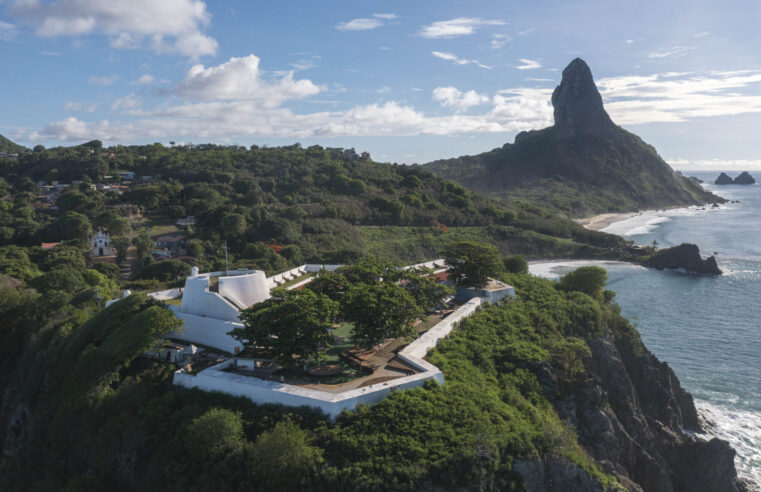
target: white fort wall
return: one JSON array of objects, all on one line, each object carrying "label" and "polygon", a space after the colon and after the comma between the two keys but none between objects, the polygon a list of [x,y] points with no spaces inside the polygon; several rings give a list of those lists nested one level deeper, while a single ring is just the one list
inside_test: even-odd
[{"label": "white fort wall", "polygon": [[177,318],[183,321],[183,326],[181,330],[170,334],[169,337],[178,339],[219,349],[229,353],[234,354],[237,349],[242,350],[242,344],[227,333],[238,327],[243,327],[242,323],[194,315],[181,312],[178,306],[169,306]]},{"label": "white fort wall", "polygon": [[183,370],[175,371],[173,383],[188,388],[196,388],[208,391],[217,391],[238,396],[243,396],[258,404],[280,404],[290,406],[308,406],[316,408],[334,418],[344,410],[354,410],[358,405],[375,403],[385,398],[391,391],[421,387],[428,379],[444,384],[443,375],[439,369],[423,359],[431,348],[448,335],[459,321],[471,315],[486,299],[474,298],[467,302],[398,353],[400,359],[416,368],[420,373],[340,393],[330,393],[229,372],[224,370],[233,364],[232,359],[194,375],[186,374]]}]

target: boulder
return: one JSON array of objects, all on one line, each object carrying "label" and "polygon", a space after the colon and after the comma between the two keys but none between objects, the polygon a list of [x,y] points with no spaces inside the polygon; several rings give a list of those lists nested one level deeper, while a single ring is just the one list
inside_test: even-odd
[{"label": "boulder", "polygon": [[682,269],[689,273],[705,275],[721,275],[722,273],[718,266],[714,255],[704,259],[700,256],[698,245],[683,243],[681,245],[657,251],[642,263],[644,266],[658,269]]},{"label": "boulder", "polygon": [[746,171],[743,171],[739,176],[734,179],[733,183],[735,184],[746,185],[753,184],[756,182],[754,178]]},{"label": "boulder", "polygon": [[714,184],[721,185],[733,184],[734,180],[729,176],[726,173],[722,172],[719,176],[714,182]]}]

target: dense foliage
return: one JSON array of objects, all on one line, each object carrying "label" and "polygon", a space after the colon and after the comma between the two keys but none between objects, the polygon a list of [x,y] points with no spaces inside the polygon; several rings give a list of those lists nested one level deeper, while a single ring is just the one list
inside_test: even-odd
[{"label": "dense foliage", "polygon": [[[12,490],[35,489],[79,489],[260,490],[408,490],[424,488],[520,489],[520,480],[511,468],[516,461],[551,453],[575,463],[603,483],[611,483],[577,443],[573,428],[559,420],[535,374],[548,363],[567,386],[584,378],[588,355],[587,341],[611,329],[622,352],[632,353],[642,349],[636,331],[619,315],[616,307],[579,292],[561,290],[550,282],[525,275],[508,275],[503,279],[515,286],[520,300],[487,307],[466,320],[431,354],[430,361],[442,369],[447,384],[396,392],[378,404],[339,416],[334,422],[311,410],[255,405],[245,399],[185,389],[168,384],[174,366],[139,358],[161,333],[177,327],[168,310],[145,297],[134,295],[96,314],[89,322],[81,316],[39,327],[12,376],[0,414],[0,446],[6,451],[0,466],[1,488]],[[12,310],[26,303],[16,300]]]},{"label": "dense foliage", "polygon": [[[625,257],[627,244],[618,237],[587,230],[568,220],[521,201],[506,202],[468,191],[460,185],[436,177],[422,167],[380,164],[350,150],[297,145],[273,148],[206,145],[167,147],[160,145],[102,147],[98,141],[74,147],[43,149],[23,153],[16,159],[0,159],[0,175],[13,185],[13,189],[0,179],[0,244],[32,245],[63,240],[83,240],[100,227],[110,233],[115,244],[133,244],[137,249],[137,264],[141,267],[159,230],[171,230],[176,220],[194,215],[196,221],[188,232],[188,252],[205,270],[223,269],[226,242],[230,267],[245,266],[275,272],[303,262],[345,263],[368,253],[409,261],[435,257],[443,245],[469,234],[498,246],[502,253],[518,253],[531,256]],[[67,183],[81,180],[59,194],[53,211],[37,201],[39,181]],[[133,181],[119,190],[93,189],[91,185],[115,184],[117,172],[135,172]],[[376,234],[378,226],[397,228],[388,234]],[[139,220],[124,214],[132,209],[142,212]]]}]

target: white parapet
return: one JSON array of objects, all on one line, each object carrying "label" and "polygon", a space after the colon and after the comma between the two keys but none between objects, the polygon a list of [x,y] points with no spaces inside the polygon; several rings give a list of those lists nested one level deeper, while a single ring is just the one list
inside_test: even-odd
[{"label": "white parapet", "polygon": [[234,329],[243,326],[240,322],[230,321],[205,317],[184,313],[176,306],[169,306],[177,318],[183,321],[183,325],[182,329],[169,335],[170,338],[175,338],[189,342],[216,348],[229,353],[234,354],[237,349],[241,350],[242,346],[240,342],[232,337],[228,333]]},{"label": "white parapet", "polygon": [[234,305],[215,292],[209,291],[210,281],[210,276],[207,274],[186,278],[180,310],[181,313],[230,321],[237,321],[239,317],[239,309]]},{"label": "white parapet", "polygon": [[246,309],[257,303],[264,301],[270,297],[266,278],[264,272],[260,271],[254,271],[254,272],[236,276],[223,277],[219,277],[219,294],[224,297],[233,301],[241,309]]}]

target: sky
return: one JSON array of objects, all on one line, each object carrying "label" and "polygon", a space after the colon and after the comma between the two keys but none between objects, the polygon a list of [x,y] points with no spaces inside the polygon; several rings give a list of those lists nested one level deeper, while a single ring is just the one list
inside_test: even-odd
[{"label": "sky", "polygon": [[416,163],[483,152],[513,141],[517,132],[552,125],[551,94],[567,64],[577,56],[588,62],[612,119],[653,146],[676,169],[761,169],[761,2],[757,0],[579,1],[306,1],[273,2],[228,0],[0,0],[0,133],[24,145],[72,145],[99,138],[107,145],[156,142],[285,145],[295,142],[368,151],[379,162]]}]

